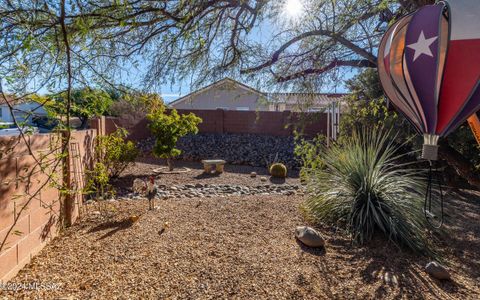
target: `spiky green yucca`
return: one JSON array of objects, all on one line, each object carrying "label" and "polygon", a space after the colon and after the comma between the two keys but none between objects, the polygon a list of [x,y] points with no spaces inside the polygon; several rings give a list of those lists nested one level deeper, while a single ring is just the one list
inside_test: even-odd
[{"label": "spiky green yucca", "polygon": [[413,169],[405,164],[401,165],[395,162],[401,157],[397,155],[398,149],[389,138],[389,133],[382,130],[364,130],[355,134],[341,145],[334,145],[329,148],[322,148],[321,153],[324,167],[307,171],[307,185],[310,196],[304,206],[306,213],[315,221],[344,226],[352,235],[354,241],[363,244],[371,239],[375,233],[382,233],[397,245],[406,247],[418,253],[431,253],[427,242],[426,227],[426,222],[422,212],[425,187],[425,180],[423,171]]}]

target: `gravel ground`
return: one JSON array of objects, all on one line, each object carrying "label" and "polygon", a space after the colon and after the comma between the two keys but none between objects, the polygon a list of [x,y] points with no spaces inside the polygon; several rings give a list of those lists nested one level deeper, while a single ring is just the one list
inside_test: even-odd
[{"label": "gravel ground", "polygon": [[[146,157],[141,159],[134,165],[125,170],[115,184],[118,189],[127,188],[131,187],[135,178],[147,179],[150,175],[157,175],[156,179],[156,183],[166,185],[205,184],[229,184],[249,186],[256,186],[262,184],[261,177],[265,176],[268,177],[267,183],[272,184],[285,184],[296,185],[301,184],[298,175],[298,171],[294,171],[288,170],[288,177],[284,180],[270,178],[267,169],[262,167],[255,167],[239,165],[225,165],[224,173],[217,175],[207,175],[203,173],[203,165],[199,162],[175,161],[175,167],[179,168],[184,167],[191,168],[190,172],[182,174],[160,174],[158,175],[153,172],[154,169],[165,166],[164,160],[150,157]],[[248,175],[252,172],[256,172],[257,176],[253,178]]]},{"label": "gravel ground", "polygon": [[[85,218],[52,242],[14,279],[14,283],[35,282],[60,284],[60,290],[38,291],[0,292],[0,296],[8,299],[33,298],[52,299],[58,297],[73,299],[199,299],[225,298],[244,299],[299,299],[418,298],[441,299],[476,299],[480,298],[478,240],[479,224],[464,225],[466,218],[478,221],[478,197],[471,203],[472,194],[465,193],[465,198],[458,202],[466,212],[455,228],[448,246],[451,251],[449,264],[452,269],[453,282],[441,282],[430,278],[421,270],[428,260],[400,252],[382,241],[375,241],[367,248],[352,247],[348,238],[332,229],[319,228],[327,240],[326,250],[313,250],[300,246],[293,237],[293,228],[304,223],[298,211],[302,197],[272,196],[253,196],[203,199],[161,200],[157,211],[147,211],[146,201],[115,201],[110,204],[113,217],[107,219],[92,212],[98,209],[95,205],[89,206]],[[127,218],[133,214],[140,215],[140,219],[132,225]],[[170,227],[161,233],[164,222],[169,222]]]},{"label": "gravel ground", "polygon": [[[431,278],[422,269],[429,260],[399,250],[379,239],[364,247],[352,246],[349,238],[340,231],[326,227],[318,228],[327,241],[326,249],[314,250],[299,245],[292,234],[296,226],[305,224],[298,207],[304,198],[299,195],[254,195],[202,198],[176,198],[157,200],[158,210],[148,212],[146,200],[111,201],[101,207],[94,203],[86,206],[83,219],[50,243],[12,280],[11,284],[38,283],[57,285],[58,289],[6,291],[0,289],[0,298],[11,299],[196,299],[445,299],[480,299],[480,194],[467,191],[447,197],[447,213],[446,234],[439,236],[439,247],[452,274],[453,281],[442,282]],[[252,169],[234,167],[218,177],[194,178],[202,173],[195,168],[190,174],[161,175],[166,185],[191,180],[212,184],[221,179],[221,183],[257,185],[257,181],[248,175]],[[155,164],[144,162],[128,170],[119,182],[146,175]],[[129,221],[131,215],[141,216],[136,223]],[[289,183],[298,182],[298,178],[288,178]],[[100,209],[107,212],[108,216],[97,214]],[[170,226],[162,231],[166,221]]]}]

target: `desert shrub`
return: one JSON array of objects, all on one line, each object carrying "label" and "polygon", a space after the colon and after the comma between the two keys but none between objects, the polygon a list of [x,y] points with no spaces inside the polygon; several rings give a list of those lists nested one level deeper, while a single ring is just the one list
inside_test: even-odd
[{"label": "desert shrub", "polygon": [[402,143],[408,140],[420,145],[423,139],[416,131],[412,125],[402,115],[397,113],[393,107],[389,105],[381,87],[377,71],[373,69],[366,70],[348,81],[347,82],[347,87],[351,92],[347,98],[347,109],[342,115],[339,126],[340,132],[340,143],[344,137],[348,137],[355,131],[361,130],[364,128],[394,128],[399,129],[396,135],[397,142]]},{"label": "desert shrub", "polygon": [[135,162],[139,152],[134,143],[130,141],[126,141],[126,137],[128,133],[125,129],[121,128],[111,134],[97,137],[95,149],[95,162],[93,168],[86,172],[87,181],[84,189],[84,193],[93,199],[106,199],[115,195],[115,191],[110,183],[112,178],[118,177],[122,171]]},{"label": "desert shrub", "polygon": [[92,170],[87,171],[87,181],[84,189],[84,193],[88,195],[89,197],[97,200],[104,199],[114,196],[115,192],[110,182],[110,178],[109,174],[108,169],[102,162],[96,162]]},{"label": "desert shrub", "polygon": [[307,181],[310,176],[308,176],[311,170],[316,170],[324,166],[321,155],[321,150],[325,145],[326,138],[322,135],[318,135],[312,139],[305,139],[298,135],[295,135],[295,144],[294,153],[296,157],[300,160],[302,167],[300,171],[300,177],[303,181]]},{"label": "desert shrub", "polygon": [[109,113],[113,116],[118,117],[119,121],[125,128],[130,129],[146,117],[146,116],[153,108],[157,108],[164,105],[161,97],[157,94],[143,93],[138,91],[128,90],[129,91],[118,95],[114,95],[116,101],[111,105]]},{"label": "desert shrub", "polygon": [[119,128],[114,133],[104,136],[100,136],[97,138],[96,153],[96,160],[104,165],[108,172],[108,177],[113,178],[118,177],[122,171],[123,171],[130,165],[134,163],[140,151],[136,147],[136,145],[131,141],[125,141],[128,133],[125,129]]},{"label": "desert shrub", "polygon": [[274,177],[281,178],[286,178],[287,176],[287,168],[284,164],[280,163],[275,163],[271,165],[269,170],[270,174]]},{"label": "desert shrub", "polygon": [[407,165],[398,165],[398,148],[389,137],[389,133],[378,129],[365,129],[361,131],[355,131],[351,138],[347,139],[341,144],[335,144],[329,148],[321,146],[318,152],[321,157],[322,167],[312,166],[308,173],[307,187],[309,196],[303,207],[305,212],[313,221],[342,226],[351,234],[354,241],[360,244],[368,242],[375,234],[380,233],[399,246],[403,246],[416,252],[425,253],[430,253],[425,230],[427,225],[422,210],[424,199],[425,183],[423,171],[414,169]]}]

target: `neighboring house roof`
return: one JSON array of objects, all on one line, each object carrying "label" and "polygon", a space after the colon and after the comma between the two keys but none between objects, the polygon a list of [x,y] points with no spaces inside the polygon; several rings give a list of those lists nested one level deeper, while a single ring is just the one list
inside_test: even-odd
[{"label": "neighboring house roof", "polygon": [[269,101],[273,103],[278,103],[290,105],[293,105],[307,102],[308,103],[313,106],[324,106],[333,102],[340,101],[340,102],[344,101],[347,94],[327,93],[269,93],[268,96]]},{"label": "neighboring house roof", "polygon": [[[20,99],[15,99],[15,97],[10,95],[6,95],[5,97],[6,97],[8,102],[13,105],[22,103],[25,102]],[[0,107],[1,105],[5,105],[7,104],[3,95],[0,95]]]},{"label": "neighboring house roof", "polygon": [[169,103],[170,106],[178,104],[194,96],[202,93],[208,90],[209,89],[220,86],[226,83],[229,83],[237,86],[242,89],[246,90],[249,92],[257,94],[261,96],[266,97],[266,94],[263,93],[238,81],[235,80],[228,77],[225,78],[204,87],[178,99]]},{"label": "neighboring house roof", "polygon": [[[11,95],[6,95],[6,97],[8,101],[11,105],[18,105],[28,103],[37,103],[40,105],[42,104],[28,97],[16,98],[15,96]],[[4,97],[0,93],[0,106],[7,105],[7,104]]]},{"label": "neighboring house roof", "polygon": [[349,94],[335,93],[264,93],[235,80],[227,77],[227,78],[222,79],[193,92],[174,101],[169,103],[171,107],[204,92],[210,89],[222,86],[223,84],[228,83],[252,93],[254,93],[266,99],[266,101],[272,104],[301,105],[306,105],[310,107],[324,107],[333,102],[345,102],[345,97]]}]

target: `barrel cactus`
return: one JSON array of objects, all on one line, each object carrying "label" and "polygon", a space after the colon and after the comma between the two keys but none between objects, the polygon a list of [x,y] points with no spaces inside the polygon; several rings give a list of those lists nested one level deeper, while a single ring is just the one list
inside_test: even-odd
[{"label": "barrel cactus", "polygon": [[270,171],[269,169],[270,174],[274,177],[282,178],[286,178],[287,174],[287,168],[284,164],[280,163],[275,163],[270,166]]}]

